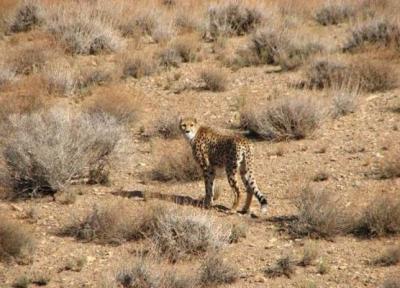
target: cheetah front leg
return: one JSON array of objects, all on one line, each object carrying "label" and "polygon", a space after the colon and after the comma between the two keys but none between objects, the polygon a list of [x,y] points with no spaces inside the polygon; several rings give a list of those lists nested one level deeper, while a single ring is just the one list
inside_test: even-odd
[{"label": "cheetah front leg", "polygon": [[214,190],[215,170],[213,168],[209,167],[210,168],[204,169],[203,173],[205,182],[205,192],[204,207],[208,209],[213,205],[214,191]]}]

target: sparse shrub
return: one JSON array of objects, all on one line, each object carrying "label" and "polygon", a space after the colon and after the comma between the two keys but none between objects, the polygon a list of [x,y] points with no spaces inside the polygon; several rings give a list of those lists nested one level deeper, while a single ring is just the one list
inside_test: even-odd
[{"label": "sparse shrub", "polygon": [[299,261],[299,265],[304,266],[308,266],[312,264],[318,256],[318,247],[312,242],[306,242],[303,249],[303,256],[300,262]]},{"label": "sparse shrub", "polygon": [[321,89],[328,87],[339,87],[351,79],[351,72],[349,68],[345,63],[341,61],[337,61],[326,59],[316,59],[311,62],[306,69],[305,73],[306,85],[307,87]]},{"label": "sparse shrub", "polygon": [[309,136],[320,126],[326,115],[321,103],[314,99],[302,97],[285,97],[269,103],[264,107],[245,108],[241,114],[241,127],[248,130],[253,134],[264,139],[278,141],[294,139],[302,139]]},{"label": "sparse shrub", "polygon": [[65,7],[55,10],[54,15],[51,15],[47,24],[49,30],[55,37],[57,39],[64,44],[68,52],[75,54],[81,54],[85,55],[92,54],[98,54],[102,52],[115,52],[121,49],[125,43],[119,33],[107,19],[106,17],[99,17],[92,8],[88,3],[88,5]]},{"label": "sparse shrub", "polygon": [[152,135],[158,135],[166,139],[176,139],[182,135],[182,134],[179,128],[179,119],[178,115],[168,112],[169,113],[164,113],[156,122],[154,125],[154,131],[151,132]]},{"label": "sparse shrub", "polygon": [[174,143],[167,146],[165,145],[158,145],[159,161],[156,165],[151,171],[150,175],[153,180],[162,181],[164,182],[173,180],[182,182],[187,181],[194,181],[202,179],[202,173],[200,168],[194,159],[192,153],[188,144],[183,141],[179,140]]},{"label": "sparse shrub", "polygon": [[223,260],[222,255],[213,253],[206,258],[202,265],[200,269],[200,282],[203,287],[213,287],[217,285],[227,284],[231,284],[237,281],[239,275],[237,268],[233,266],[228,264]]},{"label": "sparse shrub", "polygon": [[153,59],[145,58],[144,59],[143,55],[136,55],[131,58],[125,59],[122,61],[124,62],[123,67],[123,75],[125,78],[130,77],[139,78],[152,75],[157,69],[156,64]]},{"label": "sparse shrub", "polygon": [[215,92],[221,92],[226,90],[227,82],[227,77],[224,71],[215,69],[205,69],[207,70],[203,70],[200,74],[200,78],[205,84],[204,89],[209,90]]},{"label": "sparse shrub", "polygon": [[299,195],[296,199],[294,203],[299,211],[298,219],[292,223],[289,228],[289,233],[290,233],[296,236],[306,236],[328,238],[332,237],[337,234],[347,231],[347,218],[342,207],[329,191],[313,189],[312,187],[307,186],[302,188]]},{"label": "sparse shrub", "polygon": [[396,49],[400,49],[400,27],[397,23],[393,23],[387,20],[378,20],[374,19],[364,23],[357,27],[352,30],[351,34],[348,38],[346,43],[343,48],[344,51],[353,51],[360,47],[364,46],[366,44],[376,44],[387,47],[393,47]]},{"label": "sparse shrub", "polygon": [[350,19],[355,16],[355,11],[353,7],[348,4],[344,3],[339,3],[337,4],[328,4],[318,9],[315,13],[314,17],[316,21],[320,24],[325,26],[328,25],[336,25],[349,20]]},{"label": "sparse shrub", "polygon": [[49,64],[44,69],[44,77],[47,82],[48,90],[51,93],[55,93],[63,95],[68,96],[73,94],[77,86],[77,77],[75,72],[70,65],[66,62],[57,61]]},{"label": "sparse shrub", "polygon": [[119,202],[114,202],[107,205],[95,206],[86,214],[82,220],[76,220],[64,228],[61,232],[62,235],[69,235],[83,241],[95,241],[101,243],[119,244],[124,241],[128,240],[137,239],[142,237],[140,223],[139,219],[133,215],[131,207],[120,200]]},{"label": "sparse shrub", "polygon": [[397,84],[397,79],[390,66],[380,64],[373,62],[359,63],[361,62],[348,63],[323,59],[317,59],[308,66],[305,72],[305,80],[303,86],[320,89],[332,87],[344,87],[352,86],[357,87],[361,90],[369,92],[376,92],[388,90],[394,88]]},{"label": "sparse shrub", "polygon": [[25,226],[8,219],[7,217],[0,213],[0,260],[8,260],[13,258],[19,260],[24,260],[30,258],[33,251],[34,245],[34,241],[31,232]]},{"label": "sparse shrub", "polygon": [[353,224],[352,231],[355,235],[370,237],[379,236],[383,236],[400,233],[400,200],[392,197],[386,196],[381,195],[375,199],[362,211],[361,215],[357,218]]},{"label": "sparse shrub", "polygon": [[165,211],[158,212],[155,216],[152,228],[150,231],[150,236],[157,252],[165,257],[173,263],[185,258],[192,256],[201,255],[211,251],[218,251],[229,242],[230,229],[225,229],[212,218],[203,214],[183,213],[173,210],[163,210]]},{"label": "sparse shrub", "polygon": [[400,246],[394,246],[386,249],[383,254],[382,254],[371,262],[373,265],[382,266],[388,266],[395,265],[399,263],[400,263]]},{"label": "sparse shrub", "polygon": [[9,181],[14,193],[13,197],[24,196],[32,196],[44,194],[52,194],[68,184],[72,179],[83,178],[91,171],[101,171],[109,156],[121,137],[122,130],[113,117],[102,114],[74,113],[65,109],[56,107],[46,111],[42,111],[24,115],[14,115],[10,116],[7,128],[10,133],[3,150],[3,154],[8,172]]},{"label": "sparse shrub", "polygon": [[43,22],[44,12],[42,7],[40,6],[40,2],[35,0],[23,0],[8,21],[9,31],[14,33],[19,32],[23,32],[31,30],[34,27],[41,24]]},{"label": "sparse shrub", "polygon": [[164,67],[166,68],[177,67],[181,64],[183,60],[181,56],[176,49],[175,49],[168,47],[159,51],[158,56],[159,65]]},{"label": "sparse shrub", "polygon": [[286,276],[287,278],[291,278],[292,274],[295,272],[294,267],[293,261],[289,255],[281,258],[276,262],[276,264],[271,267],[268,267],[264,272],[267,276],[273,278],[277,277]]},{"label": "sparse shrub", "polygon": [[399,288],[400,286],[400,277],[398,276],[391,276],[393,277],[388,277],[384,282],[382,288]]},{"label": "sparse shrub", "polygon": [[228,3],[211,6],[208,8],[207,17],[208,15],[206,31],[206,37],[211,37],[211,40],[216,38],[222,35],[226,36],[243,35],[250,32],[263,21],[262,11],[254,7],[247,7],[236,1],[228,1]]},{"label": "sparse shrub", "polygon": [[251,36],[247,48],[237,51],[237,56],[233,63],[235,65],[240,66],[261,65],[265,64],[280,65],[283,70],[290,70],[295,68],[302,64],[309,56],[323,50],[323,47],[319,44],[315,42],[309,42],[295,35],[293,36],[288,35],[287,30],[281,28],[271,27],[267,27],[259,30]]}]

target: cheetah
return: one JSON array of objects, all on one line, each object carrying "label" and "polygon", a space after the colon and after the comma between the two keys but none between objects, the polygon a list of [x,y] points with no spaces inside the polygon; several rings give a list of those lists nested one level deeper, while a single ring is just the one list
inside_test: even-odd
[{"label": "cheetah", "polygon": [[185,118],[180,120],[179,127],[181,131],[189,142],[192,148],[193,156],[200,166],[203,173],[205,184],[205,190],[204,207],[209,208],[213,205],[214,191],[214,181],[216,173],[216,168],[225,168],[229,184],[233,191],[234,195],[234,199],[232,207],[232,212],[237,209],[240,199],[240,189],[238,185],[237,177],[239,172],[247,193],[246,200],[241,213],[250,213],[250,206],[253,194],[255,195],[261,206],[261,213],[265,213],[267,208],[267,199],[260,191],[254,178],[252,169],[253,161],[252,145],[249,141],[237,135],[223,135],[216,132],[210,128],[199,125],[195,118]]}]

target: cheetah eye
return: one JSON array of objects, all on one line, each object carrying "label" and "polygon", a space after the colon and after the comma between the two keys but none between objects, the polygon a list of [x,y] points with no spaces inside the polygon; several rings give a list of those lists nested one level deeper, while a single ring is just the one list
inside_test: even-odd
[{"label": "cheetah eye", "polygon": [[193,127],[193,124],[190,124],[190,127]]}]

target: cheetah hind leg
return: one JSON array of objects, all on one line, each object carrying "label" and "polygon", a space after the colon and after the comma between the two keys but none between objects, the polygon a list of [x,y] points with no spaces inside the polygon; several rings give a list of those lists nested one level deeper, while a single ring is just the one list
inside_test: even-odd
[{"label": "cheetah hind leg", "polygon": [[234,193],[234,199],[233,204],[231,210],[232,212],[236,212],[238,205],[240,201],[240,189],[238,185],[237,176],[237,169],[235,168],[231,169],[227,169],[226,171],[229,184],[232,189]]}]

